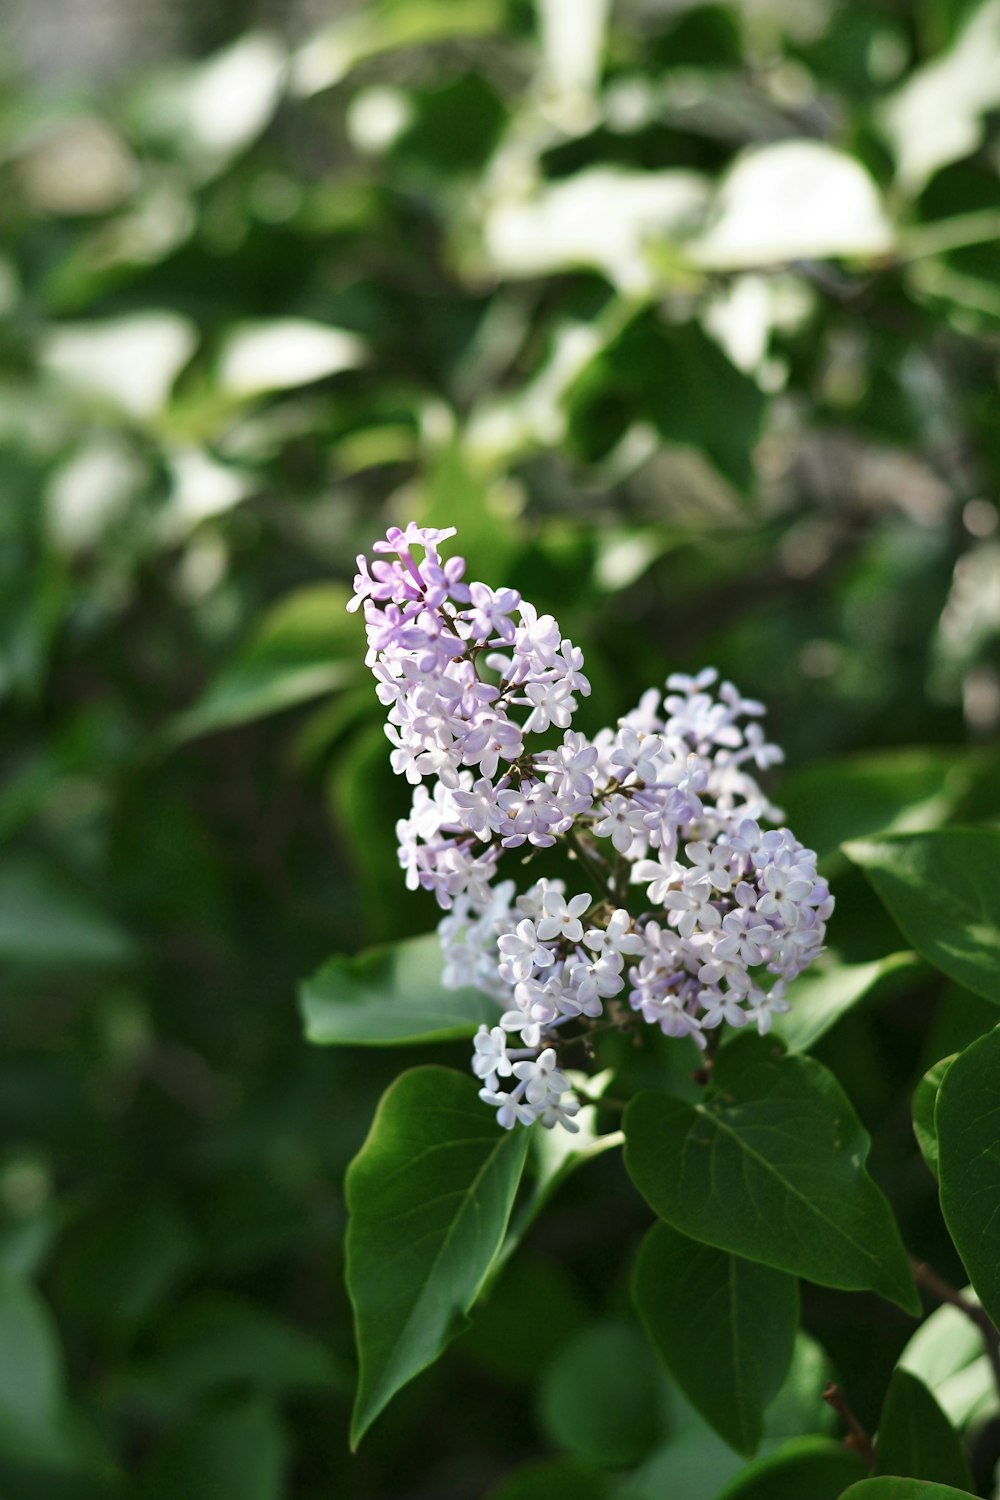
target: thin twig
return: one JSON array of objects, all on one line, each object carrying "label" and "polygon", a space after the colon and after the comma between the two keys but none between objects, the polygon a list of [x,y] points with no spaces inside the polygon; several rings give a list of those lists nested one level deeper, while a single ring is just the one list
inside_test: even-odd
[{"label": "thin twig", "polygon": [[823,1390],[822,1398],[840,1417],[847,1430],[844,1440],[845,1447],[861,1456],[869,1473],[874,1470],[876,1458],[874,1446],[869,1434],[848,1406],[838,1385],[833,1382]]},{"label": "thin twig", "polygon": [[716,1028],[708,1033],[706,1049],[702,1066],[694,1070],[691,1075],[693,1081],[703,1086],[709,1083],[713,1074],[715,1054],[718,1050],[721,1040],[721,1028]]},{"label": "thin twig", "polygon": [[610,874],[606,867],[602,869],[596,858],[587,850],[575,829],[569,829],[565,836],[572,853],[587,873],[602,898],[607,898]]}]

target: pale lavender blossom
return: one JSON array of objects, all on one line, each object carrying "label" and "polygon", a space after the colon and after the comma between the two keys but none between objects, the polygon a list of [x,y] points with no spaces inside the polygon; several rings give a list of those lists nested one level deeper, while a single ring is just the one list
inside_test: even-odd
[{"label": "pale lavender blossom", "polygon": [[[465,580],[465,561],[438,551],[455,531],[408,524],[375,543],[373,562],[359,556],[352,609],[362,608],[377,696],[386,709],[391,768],[413,784],[411,813],[397,823],[399,859],[408,889],[427,888],[446,914],[439,924],[446,986],[473,986],[498,1002],[498,1024],[478,1028],[471,1068],[502,1129],[535,1123],[574,1131],[580,1104],[558,1062],[563,1042],[582,1038],[594,1024],[619,1024],[623,1006],[666,1034],[703,1048],[717,1027],[754,1025],[762,1035],[789,1006],[787,986],[822,950],[834,898],[816,869],[816,856],[778,823],[782,817],[753,776],[782,760],[759,722],[765,709],[711,669],[668,677],[665,695],[653,688],[616,725],[590,738],[571,728],[577,697],[590,692],[582,654],[554,620],[509,588]],[[496,876],[505,849],[525,849],[531,862],[564,838],[593,890],[573,893],[543,874],[522,890]],[[554,727],[564,731],[557,748],[537,749],[532,739]],[[621,904],[634,886],[645,887],[645,903]]]}]

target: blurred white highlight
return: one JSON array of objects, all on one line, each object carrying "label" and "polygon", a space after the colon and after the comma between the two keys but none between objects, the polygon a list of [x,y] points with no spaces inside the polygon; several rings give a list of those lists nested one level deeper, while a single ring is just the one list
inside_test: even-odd
[{"label": "blurred white highlight", "polygon": [[239,324],[228,336],[221,352],[218,373],[219,384],[231,394],[242,396],[296,387],[360,365],[365,361],[367,351],[364,342],[352,334],[301,318]]}]

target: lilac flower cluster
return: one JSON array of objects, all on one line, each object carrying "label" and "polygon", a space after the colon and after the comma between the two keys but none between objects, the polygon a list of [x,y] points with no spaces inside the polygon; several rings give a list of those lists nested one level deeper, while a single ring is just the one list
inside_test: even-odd
[{"label": "lilac flower cluster", "polygon": [[[590,692],[581,652],[514,590],[464,582],[464,560],[440,558],[439,544],[456,533],[410,525],[375,544],[376,561],[359,558],[352,610],[364,603],[371,665],[386,707],[393,768],[415,785],[411,813],[396,826],[407,886],[431,890],[446,914],[440,925],[446,986],[475,985],[498,1001],[497,1025],[479,1028],[471,1066],[502,1127],[535,1122],[574,1130],[580,1104],[557,1061],[561,1044],[598,1024],[625,1024],[634,1011],[669,1036],[690,1036],[700,1048],[722,1022],[769,1031],[774,1015],[788,1010],[787,986],[820,952],[833,902],[815,858],[786,828],[761,828],[780,819],[753,775],[783,759],[758,722],[765,709],[712,671],[668,677],[666,696],[651,688],[632,712],[591,739],[570,728],[577,698]],[[568,892],[563,880],[540,878],[518,895],[513,880],[495,881],[504,849],[564,843],[589,889]],[[533,750],[525,741],[552,728],[563,731],[561,744]]]}]

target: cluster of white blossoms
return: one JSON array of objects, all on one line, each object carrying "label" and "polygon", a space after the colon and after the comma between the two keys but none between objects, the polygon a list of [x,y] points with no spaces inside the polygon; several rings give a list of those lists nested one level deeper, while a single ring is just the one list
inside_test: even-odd
[{"label": "cluster of white blossoms", "polygon": [[[377,542],[371,571],[361,556],[351,608],[364,604],[371,665],[387,715],[393,768],[415,785],[411,814],[396,825],[407,886],[431,890],[446,914],[440,925],[446,986],[474,986],[498,1001],[498,1023],[476,1035],[472,1067],[502,1127],[535,1122],[574,1130],[580,1103],[557,1064],[560,1044],[600,1024],[620,1023],[635,1012],[670,1036],[690,1036],[700,1048],[723,1022],[768,1032],[774,1015],[788,1010],[787,985],[820,953],[833,900],[810,852],[785,828],[761,828],[781,819],[752,774],[783,759],[758,722],[764,708],[709,670],[668,678],[666,696],[651,688],[617,726],[590,738],[570,728],[577,696],[590,693],[581,652],[514,590],[464,582],[464,560],[440,558],[438,544],[456,533],[410,525]],[[512,880],[495,880],[502,851],[526,845],[541,849],[563,843],[588,889],[568,891],[562,880],[540,878],[519,894]],[[554,728],[563,731],[561,743],[533,750],[527,741]]]}]

